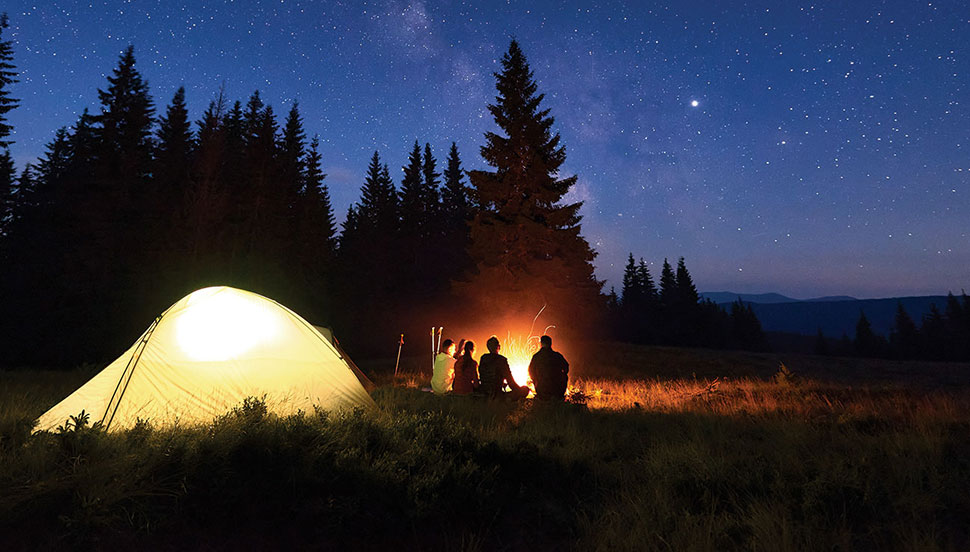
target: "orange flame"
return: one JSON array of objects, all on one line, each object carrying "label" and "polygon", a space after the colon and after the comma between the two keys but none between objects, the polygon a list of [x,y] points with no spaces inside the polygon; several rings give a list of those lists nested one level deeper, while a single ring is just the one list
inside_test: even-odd
[{"label": "orange flame", "polygon": [[536,336],[531,336],[524,338],[518,336],[514,337],[508,332],[507,337],[503,345],[502,353],[507,357],[512,375],[518,385],[526,385],[530,388],[530,392],[534,394],[534,387],[528,373],[528,369],[532,356],[539,348],[539,338]]}]

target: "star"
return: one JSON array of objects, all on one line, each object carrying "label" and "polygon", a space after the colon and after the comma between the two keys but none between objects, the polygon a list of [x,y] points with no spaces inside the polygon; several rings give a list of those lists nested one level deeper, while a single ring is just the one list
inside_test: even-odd
[{"label": "star", "polygon": [[699,101],[697,100],[693,100],[689,103],[693,107],[698,107],[699,105]]}]

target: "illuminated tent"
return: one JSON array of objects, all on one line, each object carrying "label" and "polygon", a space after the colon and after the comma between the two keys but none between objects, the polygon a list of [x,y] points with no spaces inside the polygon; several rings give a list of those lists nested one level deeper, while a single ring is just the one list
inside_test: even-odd
[{"label": "illuminated tent", "polygon": [[247,397],[263,398],[269,411],[281,415],[313,411],[315,406],[328,410],[376,407],[363,385],[371,385],[334,343],[297,314],[278,303],[254,293],[228,287],[211,287],[192,292],[160,315],[131,348],[68,397],[40,416],[37,431],[52,430],[83,410],[91,416],[91,424],[100,421],[110,430],[132,427],[139,418],[158,425],[206,423],[238,406]]}]

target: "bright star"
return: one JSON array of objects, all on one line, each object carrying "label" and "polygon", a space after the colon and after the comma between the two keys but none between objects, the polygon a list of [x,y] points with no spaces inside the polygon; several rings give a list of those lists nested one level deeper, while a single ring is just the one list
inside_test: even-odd
[{"label": "bright star", "polygon": [[690,103],[691,106],[693,107],[697,107],[699,104],[700,103],[696,100],[692,100]]}]

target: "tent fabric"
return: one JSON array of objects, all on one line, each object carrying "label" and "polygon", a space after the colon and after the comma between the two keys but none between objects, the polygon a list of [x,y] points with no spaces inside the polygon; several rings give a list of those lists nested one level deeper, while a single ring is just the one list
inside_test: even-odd
[{"label": "tent fabric", "polygon": [[94,377],[39,418],[36,431],[53,430],[84,409],[93,423],[103,420],[110,431],[132,427],[139,419],[159,425],[208,423],[253,396],[264,400],[269,411],[281,415],[313,411],[316,406],[330,411],[357,408],[372,409],[377,407],[341,352],[312,325],[287,308],[258,294],[229,287],[210,287],[191,293],[164,312],[131,348]]},{"label": "tent fabric", "polygon": [[345,352],[340,345],[331,328],[315,325],[313,326],[335,349],[346,364],[355,374],[363,387],[369,392],[373,391],[376,387],[374,384]]}]

